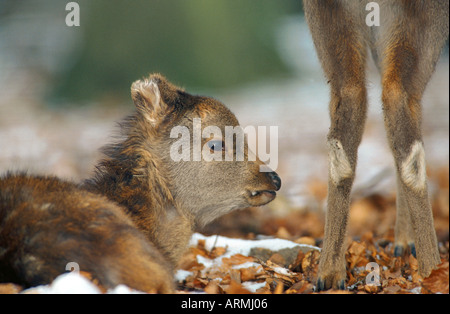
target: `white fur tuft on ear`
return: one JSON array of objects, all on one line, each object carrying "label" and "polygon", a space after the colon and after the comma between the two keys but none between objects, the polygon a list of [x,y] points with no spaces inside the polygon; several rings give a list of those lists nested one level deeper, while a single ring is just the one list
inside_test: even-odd
[{"label": "white fur tuft on ear", "polygon": [[139,80],[133,83],[131,87],[131,95],[136,107],[139,111],[152,125],[156,126],[158,118],[164,113],[163,110],[164,105],[161,100],[161,96],[159,88],[156,82],[152,80]]},{"label": "white fur tuft on ear", "polygon": [[140,80],[133,83],[131,87],[131,91],[132,97],[135,101],[140,96],[142,100],[143,100],[149,105],[155,107],[159,105],[161,100],[160,93],[158,86],[153,80],[144,80],[142,81]]}]

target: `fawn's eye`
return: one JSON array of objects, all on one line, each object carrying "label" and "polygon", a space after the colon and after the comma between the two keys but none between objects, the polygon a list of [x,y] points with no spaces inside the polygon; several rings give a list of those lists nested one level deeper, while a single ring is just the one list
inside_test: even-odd
[{"label": "fawn's eye", "polygon": [[211,151],[223,151],[225,148],[225,143],[223,141],[219,140],[211,140],[207,142],[207,144]]}]

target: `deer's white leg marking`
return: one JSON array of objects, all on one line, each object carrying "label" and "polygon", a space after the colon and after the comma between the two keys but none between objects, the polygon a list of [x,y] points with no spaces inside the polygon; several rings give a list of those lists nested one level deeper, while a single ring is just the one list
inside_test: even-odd
[{"label": "deer's white leg marking", "polygon": [[331,139],[328,141],[329,157],[329,169],[330,177],[333,183],[337,185],[344,179],[349,178],[353,175],[353,171],[347,156],[340,141],[335,139]]},{"label": "deer's white leg marking", "polygon": [[401,166],[401,176],[404,183],[416,192],[420,192],[425,190],[426,184],[426,171],[425,154],[423,146],[421,142],[417,141],[411,146],[411,151],[407,158],[403,162]]}]

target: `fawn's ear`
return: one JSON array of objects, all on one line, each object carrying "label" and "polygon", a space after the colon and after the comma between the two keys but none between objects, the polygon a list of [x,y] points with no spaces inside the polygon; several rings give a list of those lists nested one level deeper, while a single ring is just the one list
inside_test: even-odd
[{"label": "fawn's ear", "polygon": [[168,106],[164,102],[161,96],[160,89],[158,85],[158,81],[150,77],[149,79],[139,80],[134,82],[131,87],[131,95],[138,112],[154,126],[156,126],[160,120],[164,117],[167,112]]}]

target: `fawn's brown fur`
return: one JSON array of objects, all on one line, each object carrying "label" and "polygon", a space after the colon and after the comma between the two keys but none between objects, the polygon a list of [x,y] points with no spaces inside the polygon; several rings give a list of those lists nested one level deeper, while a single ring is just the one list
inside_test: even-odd
[{"label": "fawn's brown fur", "polygon": [[[225,126],[238,126],[237,118],[222,104],[211,98],[191,95],[168,82],[163,76],[155,74],[144,80],[133,83],[130,91],[137,110],[120,125],[123,137],[118,143],[104,147],[105,158],[101,160],[93,177],[79,186],[55,178],[8,174],[0,180],[0,281],[16,282],[26,286],[48,283],[65,270],[66,263],[77,262],[81,270],[91,273],[104,287],[113,287],[119,284],[125,284],[132,288],[143,291],[173,292],[172,271],[185,250],[194,229],[207,223],[232,210],[265,204],[274,199],[276,190],[280,188],[281,181],[275,172],[260,172],[261,160],[250,161],[246,157],[244,161],[173,161],[170,156],[171,145],[178,139],[169,137],[173,126],[185,126],[192,132],[193,118],[201,118],[202,128],[212,125],[217,126],[224,132]],[[202,147],[210,140],[202,138]],[[224,147],[222,154],[232,151]]]},{"label": "fawn's brown fur", "polygon": [[346,271],[344,255],[345,249],[344,244],[351,191],[357,159],[357,149],[361,140],[366,117],[367,99],[365,70],[368,46],[381,73],[383,90],[382,97],[385,124],[397,171],[397,218],[395,230],[395,255],[402,255],[408,244],[417,255],[419,266],[419,273],[423,276],[428,276],[433,268],[440,262],[430,203],[428,198],[425,163],[421,126],[421,99],[427,84],[433,72],[441,51],[449,32],[449,2],[445,0],[376,0],[380,8],[380,26],[367,26],[365,22],[367,1],[339,0],[304,0],[305,15],[311,31],[317,53],[331,88],[330,112],[331,124],[328,136],[329,158],[328,208],[323,249],[320,260],[317,287],[320,291],[331,287],[343,289],[345,285]]}]

